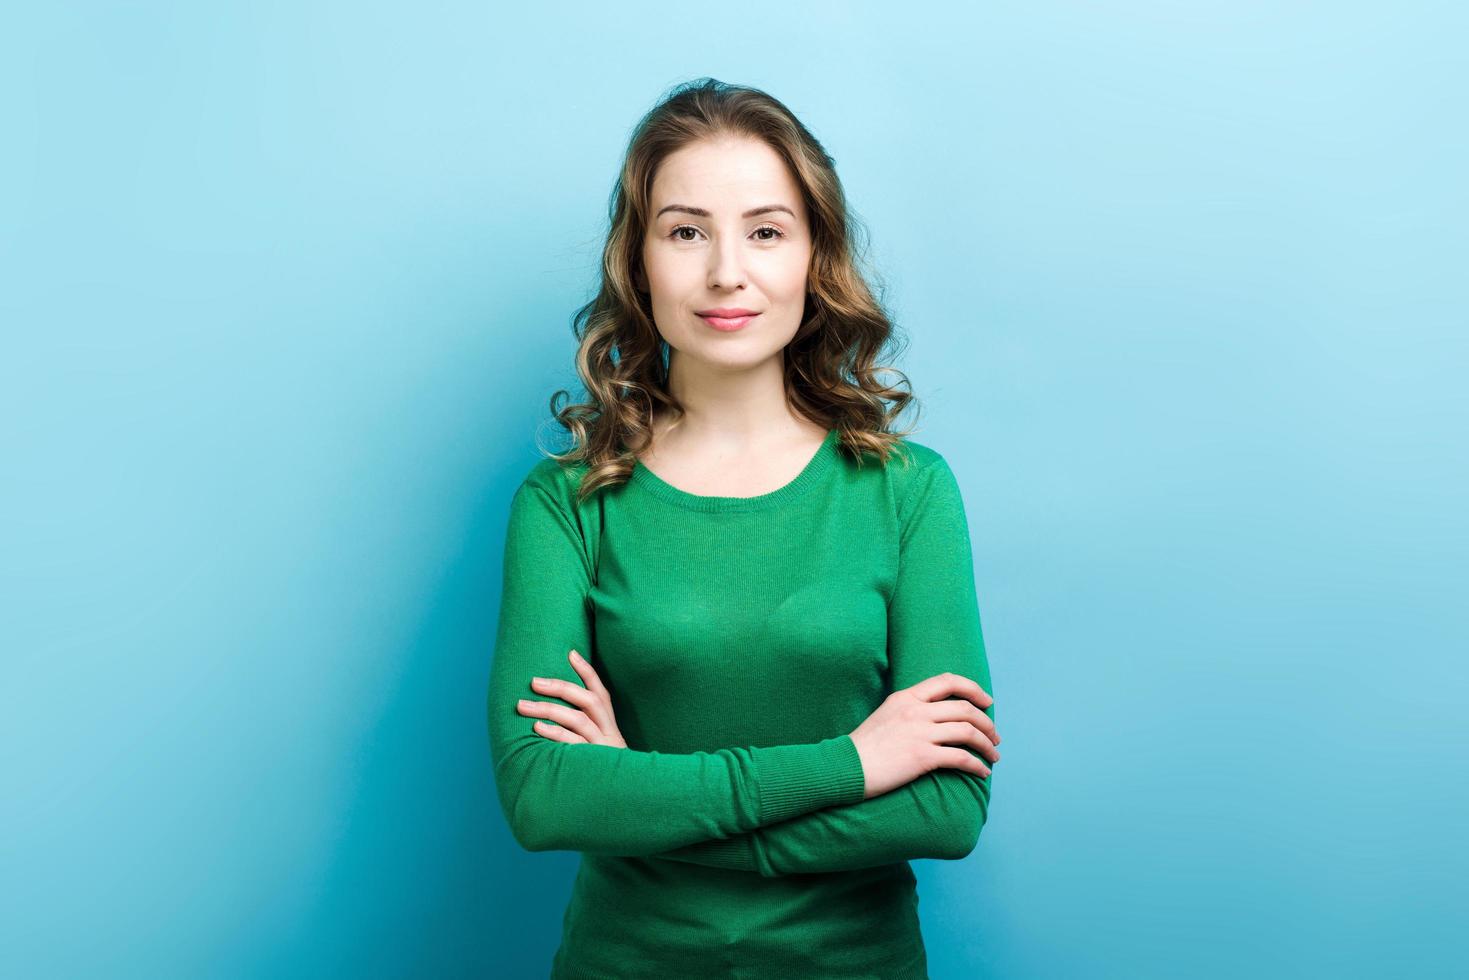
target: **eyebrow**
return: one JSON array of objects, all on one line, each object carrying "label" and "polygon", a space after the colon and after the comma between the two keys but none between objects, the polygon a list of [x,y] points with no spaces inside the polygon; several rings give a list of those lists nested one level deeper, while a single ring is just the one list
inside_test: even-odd
[{"label": "eyebrow", "polygon": [[[675,211],[705,217],[710,217],[713,213],[706,209],[692,206],[677,204],[670,204],[659,210],[655,216],[655,220],[666,212]],[[781,204],[770,204],[746,210],[741,217],[749,218],[768,213],[780,211],[790,214],[794,218],[796,214],[788,207]]]}]

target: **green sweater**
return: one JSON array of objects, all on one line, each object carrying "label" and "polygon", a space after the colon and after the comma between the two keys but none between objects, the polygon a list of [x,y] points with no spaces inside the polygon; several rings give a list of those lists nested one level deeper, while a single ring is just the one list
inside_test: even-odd
[{"label": "green sweater", "polygon": [[[570,850],[582,853],[551,980],[625,980],[643,977],[926,978],[912,858],[960,859],[972,852],[987,815],[991,778],[945,767],[866,801],[862,764],[850,735],[890,692],[950,670],[992,690],[977,606],[969,533],[959,486],[946,460],[933,449],[905,440],[913,460],[854,459],[833,429],[798,477],[778,490],[748,498],[695,495],[672,486],[638,463],[630,481],[576,504],[574,487],[584,468],[541,459],[514,492],[509,512],[502,596],[488,698],[489,733],[498,799],[517,843],[531,851]],[[586,657],[608,688],[626,748],[551,740],[534,732],[517,699],[566,703],[530,688],[533,675],[581,682],[566,656],[572,648]]]}]

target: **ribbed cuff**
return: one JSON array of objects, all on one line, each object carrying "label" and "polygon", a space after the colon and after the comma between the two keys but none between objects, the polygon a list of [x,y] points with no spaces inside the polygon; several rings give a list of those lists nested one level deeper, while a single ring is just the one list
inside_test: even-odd
[{"label": "ribbed cuff", "polygon": [[759,790],[761,821],[762,826],[831,806],[861,802],[865,793],[865,777],[858,752],[849,735],[842,735],[814,743],[757,748],[752,750]]}]

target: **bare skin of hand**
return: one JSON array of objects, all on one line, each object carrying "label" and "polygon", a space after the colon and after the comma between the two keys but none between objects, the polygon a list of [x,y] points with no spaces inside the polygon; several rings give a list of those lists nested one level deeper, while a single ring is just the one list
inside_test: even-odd
[{"label": "bare skin of hand", "polygon": [[517,707],[519,713],[547,720],[537,722],[533,727],[537,734],[560,742],[600,744],[623,748],[627,747],[614,718],[610,695],[591,665],[572,649],[568,656],[573,668],[585,683],[585,687],[557,678],[532,678],[531,689],[542,695],[558,698],[577,707],[573,708],[547,702],[520,700]]},{"label": "bare skin of hand", "polygon": [[[1001,740],[992,719],[981,710],[993,704],[993,698],[974,680],[952,673],[942,673],[891,694],[851,735],[861,759],[866,781],[864,800],[882,795],[938,768],[958,768],[987,777],[992,770],[962,746],[970,746],[995,763],[1000,757],[995,745]],[[949,695],[958,695],[962,700],[951,700]]]}]

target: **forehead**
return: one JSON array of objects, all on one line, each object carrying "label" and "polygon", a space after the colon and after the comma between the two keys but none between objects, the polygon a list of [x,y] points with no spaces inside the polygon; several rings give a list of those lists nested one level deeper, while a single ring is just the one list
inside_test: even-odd
[{"label": "forehead", "polygon": [[723,138],[716,141],[700,141],[681,148],[664,159],[656,171],[651,190],[653,213],[663,206],[676,203],[715,211],[741,211],[747,207],[775,203],[785,204],[801,214],[799,186],[783,159],[764,142],[748,138]]}]

